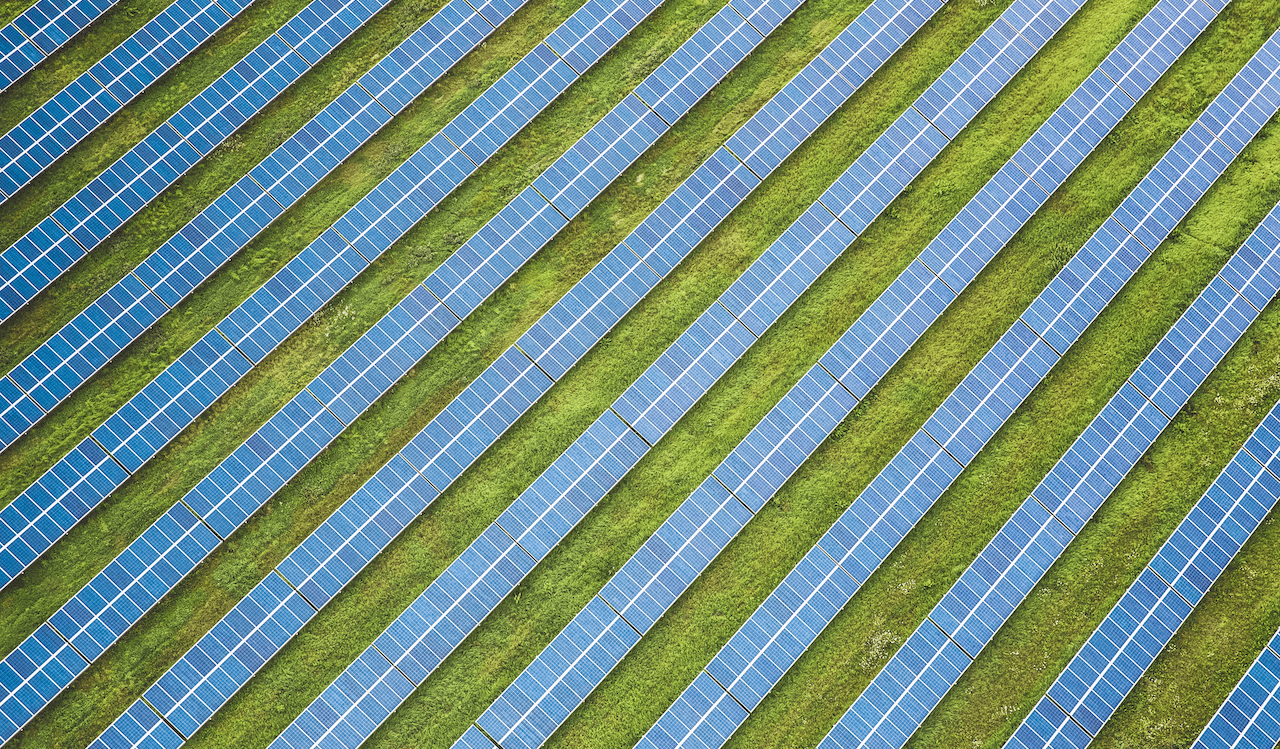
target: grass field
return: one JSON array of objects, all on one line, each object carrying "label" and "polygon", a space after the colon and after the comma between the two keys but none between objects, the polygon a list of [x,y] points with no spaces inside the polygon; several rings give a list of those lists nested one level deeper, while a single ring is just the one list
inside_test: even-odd
[{"label": "grass field", "polygon": [[[1236,0],[552,739],[559,746],[630,747],[1280,23],[1280,9],[1266,0]],[[1153,5],[1155,0],[1093,0],[376,734],[369,747],[448,746]],[[1008,5],[954,0],[187,745],[263,747],[473,539]],[[11,742],[14,747],[83,747],[868,4],[811,0],[569,227]],[[735,747],[814,746],[1280,195],[1280,131],[1273,122],[1232,167],[756,712],[732,742]],[[0,653],[7,653],[302,386],[380,317],[722,5],[698,0],[670,0],[451,197],[0,596]],[[1000,746],[1280,394],[1280,307],[1273,303],[913,739],[913,747]],[[0,458],[0,502],[7,502],[365,193],[580,4],[534,0],[222,271]],[[152,250],[428,16],[440,3],[396,2],[0,331],[0,362],[6,370]],[[1187,747],[1280,621],[1280,528],[1270,519],[1238,558],[1098,740],[1113,747]],[[0,211],[0,241],[11,242],[304,4],[262,0]],[[164,4],[124,2],[99,21],[118,40]],[[93,59],[83,34],[37,73],[73,77]],[[25,115],[14,94],[25,80],[0,97],[0,128]]]}]

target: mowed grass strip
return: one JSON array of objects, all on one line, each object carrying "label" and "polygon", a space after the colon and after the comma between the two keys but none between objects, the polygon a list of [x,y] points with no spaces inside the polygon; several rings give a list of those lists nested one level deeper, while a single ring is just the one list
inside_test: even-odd
[{"label": "mowed grass strip", "polygon": [[[445,5],[443,0],[395,0],[122,227],[0,327],[0,371],[6,373],[154,251]],[[226,266],[231,280],[212,279],[168,317],[187,316],[181,324],[163,321],[126,350],[0,456],[0,473],[10,478],[0,486],[0,502],[8,502],[151,379],[309,241],[323,217],[309,219],[317,198],[343,208],[364,193],[346,196],[331,183],[322,186],[275,222],[260,244],[251,244]],[[225,41],[200,48],[179,67],[183,74],[164,77],[11,200],[0,206],[0,246],[7,247],[59,206],[306,5],[308,0],[261,0],[220,33],[236,32]],[[490,38],[488,47],[464,61],[472,75],[482,75],[486,61],[504,70],[537,41],[509,23]],[[460,78],[451,84],[439,83],[435,90],[467,88]],[[535,11],[522,17],[536,29]]]},{"label": "mowed grass strip", "polygon": [[[176,498],[180,496],[312,376],[364,331],[448,254],[423,244],[437,241],[451,251],[658,64],[721,6],[717,4],[672,2],[545,114],[546,126],[534,125],[436,213],[436,220],[418,229],[418,240],[401,244],[330,308],[255,377],[226,399],[240,409],[229,422],[222,406],[169,449],[201,463],[187,463],[166,453],[51,553],[51,557],[0,599],[0,604],[16,626],[4,630],[10,648],[105,563]],[[35,745],[71,745],[91,739],[300,540],[427,421],[425,416],[384,451],[382,434],[352,433],[358,450],[375,444],[381,452],[366,460],[363,475],[319,465],[311,475],[332,487],[336,476],[343,486],[328,505],[314,506],[311,486],[289,494],[306,522],[282,537],[277,524],[251,539],[249,555],[236,557],[231,569],[214,561],[215,574],[191,585],[215,587],[217,594],[205,589],[179,604],[181,624],[155,635],[151,618],[137,628],[146,642],[128,658],[145,654],[150,670],[123,672],[109,657],[91,670],[79,695],[65,697],[66,711],[57,702],[25,735]],[[667,142],[679,145],[678,152],[662,154],[648,165],[667,174],[636,190],[638,206],[629,217],[634,225],[708,153],[707,138],[721,139],[780,86],[806,61],[804,45],[775,44],[773,58],[756,68],[752,85],[719,100],[698,123]],[[505,335],[510,341],[587,270],[597,258],[551,258],[558,287],[543,290],[540,307]],[[453,389],[427,405],[437,411],[466,383],[451,375],[441,380]],[[827,26],[828,19],[815,13],[802,33]],[[455,335],[452,349],[469,348],[473,342]],[[202,607],[200,618],[186,618],[192,606]],[[474,376],[489,360],[471,363]],[[619,239],[630,226],[613,229]],[[844,27],[841,23],[827,33],[828,38]],[[397,419],[408,411],[392,407]],[[233,538],[231,553],[241,545]],[[257,555],[268,554],[259,567]]]}]

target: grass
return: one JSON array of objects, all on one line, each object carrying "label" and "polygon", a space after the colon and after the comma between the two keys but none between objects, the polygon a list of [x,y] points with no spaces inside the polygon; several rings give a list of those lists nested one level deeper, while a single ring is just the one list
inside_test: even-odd
[{"label": "grass", "polygon": [[[555,738],[553,744],[630,746],[915,429],[1277,24],[1266,3],[1237,1],[678,603]],[[447,745],[559,629],[1153,3],[1149,0],[1093,1],[376,735],[370,746]],[[194,739],[193,745],[263,746],[703,310],[1002,8],[953,2]],[[82,746],[392,454],[861,8],[813,0],[527,267],[32,724],[15,746]],[[737,746],[814,745],[1277,196],[1272,125],[893,556],[734,740]],[[671,48],[716,9],[674,1],[0,599],[0,651],[7,651],[328,361],[366,328],[637,79],[636,52]],[[1274,398],[1259,382],[1276,366],[1275,306],[1237,349],[1142,466],[1165,467],[1156,459],[1165,444],[1184,437],[1195,450],[1146,487],[1175,488],[1189,507]],[[1028,708],[1054,673],[1005,662],[1025,678],[1001,675],[961,685],[923,735],[920,745],[958,746],[974,735],[972,714],[981,705],[1011,706],[1021,684]],[[1076,628],[1082,640],[1125,587],[1143,560],[1109,565],[1103,580],[1081,571],[1093,558],[1069,555],[1050,573],[1061,584],[1080,582],[1095,618]],[[235,265],[238,283],[221,274],[180,314],[169,335],[198,335],[195,319],[271,270]],[[1227,690],[1261,643],[1270,598],[1255,599],[1253,623],[1219,639],[1237,655],[1218,669]],[[1099,527],[1163,539],[1149,513],[1149,490],[1108,522],[1111,501],[1072,550]],[[280,256],[301,247],[314,216],[341,211],[318,196],[291,234],[254,244]],[[1021,610],[1006,632],[1026,627],[1058,651],[1058,667],[1075,651],[1053,619],[1027,620]],[[374,145],[331,201],[365,189],[377,170]],[[1155,692],[1133,715],[1166,716],[1178,692]],[[125,356],[136,365],[173,355],[162,346],[133,348]],[[1242,553],[1240,567],[1275,550],[1264,533]],[[993,746],[1019,719],[1013,712],[986,728]],[[1088,549],[1138,553],[1106,536]],[[1162,685],[1213,657],[1173,667]],[[1171,529],[1181,515],[1163,508],[1155,518]],[[1121,733],[1117,743],[1137,740],[1144,722]]]}]

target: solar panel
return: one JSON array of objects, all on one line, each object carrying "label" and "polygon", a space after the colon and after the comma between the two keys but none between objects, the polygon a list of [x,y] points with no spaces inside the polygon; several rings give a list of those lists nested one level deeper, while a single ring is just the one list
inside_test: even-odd
[{"label": "solar panel", "polygon": [[764,39],[730,3],[712,17],[653,74],[647,77],[635,90],[635,95],[648,106],[670,126],[682,116],[732,68],[748,52]]},{"label": "solar panel", "polygon": [[[350,513],[335,515],[334,526],[326,525],[319,530],[312,541],[290,565],[282,565],[282,569],[289,569],[295,574],[313,574],[313,579],[303,581],[301,589],[308,590],[321,604],[330,597],[345,583],[344,576],[356,572],[348,562],[358,558],[352,554],[373,553],[374,548],[389,541],[396,531],[392,527],[395,522],[405,523],[412,510],[401,502],[398,497],[393,497],[398,515],[384,511],[380,513],[382,521],[376,524],[381,533],[372,538],[355,539],[357,546],[350,549],[339,548],[339,536],[334,527],[353,527]],[[511,421],[550,385],[550,381],[539,373],[528,379],[534,369],[531,362],[513,349],[509,354],[515,359],[524,359],[525,372],[521,379],[521,387],[514,391],[517,398],[505,404],[500,398],[488,404],[477,402],[474,396],[469,404],[466,398],[460,400],[463,406],[478,406],[473,412],[472,425],[476,430],[470,435],[464,433],[449,441],[449,446],[439,458],[429,459],[428,465],[414,466],[425,475],[431,475],[433,471],[445,470],[445,474],[436,474],[442,486],[458,475],[446,473],[452,468],[443,461],[450,463],[453,470],[460,472],[459,462],[474,460],[487,441],[494,440],[504,427],[500,422],[505,419]],[[351,360],[347,366],[336,366],[330,369],[331,377],[310,390],[318,391],[330,408],[339,403],[343,393],[354,393],[365,398],[374,390],[388,384],[385,368],[377,371],[383,379],[368,388],[359,387],[355,372],[373,372],[372,360],[380,356],[389,344],[390,338],[375,335],[368,339],[374,342],[362,347],[358,344],[348,353]],[[249,483],[234,487],[234,492],[243,489],[247,498],[262,502],[271,490],[270,486],[252,475],[253,471],[245,466],[241,460],[241,476],[237,480],[250,479]],[[546,201],[540,197],[535,200],[531,194],[526,204],[518,201],[511,206],[512,215],[530,222],[528,206],[540,204],[546,208]],[[605,470],[619,478],[624,471],[613,454],[600,456],[605,462],[597,464],[591,470]],[[411,447],[416,450],[407,449],[401,453],[412,464],[416,456],[423,456],[417,439]],[[555,508],[555,515],[563,519],[569,508],[561,506]],[[420,500],[430,483],[424,482],[415,493]],[[385,497],[395,493],[386,487],[384,478],[379,481],[385,493],[378,494]],[[331,552],[326,557],[328,566],[317,557],[326,548]],[[490,390],[482,396],[494,397],[493,389],[481,379],[481,383]],[[473,262],[466,271],[476,277],[477,267]],[[396,363],[401,366],[408,361],[404,356],[395,356]],[[544,532],[539,522],[527,532]],[[638,441],[637,437],[624,429],[627,440]],[[459,449],[455,457],[450,454],[450,448]],[[264,450],[275,440],[265,440]],[[365,522],[365,530],[373,529],[373,525]],[[363,515],[367,521],[372,515],[366,511]],[[456,421],[458,414],[446,414]],[[267,460],[280,460],[279,454]],[[359,496],[367,502],[369,494]],[[462,286],[463,279],[459,276],[457,283]],[[421,349],[416,355],[421,356],[425,349]],[[436,469],[431,467],[430,462],[435,462]],[[394,314],[385,319],[395,319]],[[515,522],[514,516],[507,522]],[[494,606],[499,598],[490,603]],[[580,512],[585,513],[585,505]]]},{"label": "solar panel", "polygon": [[215,0],[177,0],[2,137],[0,147],[4,157],[0,162],[0,192],[10,197],[59,157],[231,20],[247,3],[227,3],[231,16]]},{"label": "solar panel", "polygon": [[1267,747],[1280,741],[1280,631],[1266,646],[1215,714],[1208,725],[1193,745],[1193,749],[1230,749],[1254,747]]},{"label": "solar panel", "polygon": [[75,0],[71,2],[51,0],[39,0],[0,30],[0,91],[4,89],[33,68],[115,4],[115,0]]}]

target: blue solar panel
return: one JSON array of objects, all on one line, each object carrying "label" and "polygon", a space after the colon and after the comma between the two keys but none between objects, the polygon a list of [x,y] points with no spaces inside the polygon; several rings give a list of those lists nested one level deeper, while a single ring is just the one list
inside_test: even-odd
[{"label": "blue solar panel", "polygon": [[554,383],[518,349],[509,348],[405,446],[400,455],[434,486],[441,489],[450,484],[510,427]]},{"label": "blue solar panel", "polygon": [[190,736],[291,637],[314,615],[315,610],[278,575],[267,576],[145,693],[145,699],[185,736]]},{"label": "blue solar panel", "polygon": [[567,718],[572,709],[621,659],[641,636],[597,596],[587,604],[538,657],[475,723],[506,749],[533,749],[546,741],[557,726]]},{"label": "blue solar panel", "polygon": [[88,664],[47,622],[0,662],[0,741],[7,740],[54,696],[87,668]]},{"label": "blue solar panel", "polygon": [[548,36],[545,44],[576,72],[580,74],[600,60],[607,51],[617,44],[628,31],[641,19],[653,12],[660,3],[656,0],[625,0],[615,3],[609,3],[604,0],[589,0],[580,10]]},{"label": "blue solar panel", "polygon": [[304,749],[320,745],[354,749],[412,692],[413,685],[381,655],[370,648],[319,696],[313,704],[271,744],[276,749]]},{"label": "blue solar panel", "polygon": [[[1169,641],[1191,611],[1280,498],[1280,481],[1273,472],[1280,467],[1280,408],[1274,408],[1172,534],[1145,569],[1049,689],[1035,711],[1014,734],[1010,747],[1085,746],[1074,739],[1080,728],[1095,736]],[[1280,251],[1280,241],[1268,233],[1273,254]],[[1256,231],[1245,246],[1261,238]]]},{"label": "blue solar panel", "polygon": [[915,108],[949,138],[954,138],[1036,52],[1038,48],[1018,32],[1030,24],[1030,19],[1037,16],[1053,17],[1053,11],[1060,10],[1056,3],[1044,3],[1037,9],[1028,2],[1015,3],[1022,18],[1013,18],[1023,24],[1017,28],[1003,15],[943,73],[917,101]]},{"label": "blue solar panel", "polygon": [[101,735],[90,746],[94,749],[177,749],[183,744],[183,738],[177,733],[143,702],[137,701]]},{"label": "blue solar panel", "polygon": [[[806,650],[856,590],[858,583],[819,547],[814,547],[787,576],[769,598],[730,639],[704,671],[726,690],[717,699],[729,697],[749,710],[754,710],[800,654]],[[701,693],[695,686],[677,701],[687,703]]]},{"label": "blue solar panel", "polygon": [[1280,741],[1280,631],[1265,647],[1230,694],[1193,745],[1193,749],[1268,749]]},{"label": "blue solar panel", "polygon": [[750,519],[752,513],[714,478],[708,478],[677,509],[608,582],[599,595],[633,627],[641,633],[646,633],[683,592]]},{"label": "blue solar panel", "polygon": [[[1102,63],[1099,68],[1135,101],[1143,96],[1221,9],[1199,0],[1180,0],[1176,3],[1162,3],[1149,12],[1133,33],[1126,37]],[[1152,43],[1153,38],[1163,37],[1162,43]]]},{"label": "blue solar panel", "polygon": [[669,125],[674,124],[740,60],[764,38],[729,4],[723,8],[705,24],[662,65],[636,88],[635,95],[654,111]]},{"label": "blue solar panel", "polygon": [[317,610],[325,605],[375,556],[438,496],[438,492],[403,460],[396,459],[388,462],[281,563],[277,569]]},{"label": "blue solar panel", "polygon": [[533,188],[567,217],[573,218],[579,213],[667,130],[667,126],[633,94],[628,96],[581,138],[534,181]]},{"label": "blue solar panel", "polygon": [[518,340],[517,345],[553,378],[561,377],[662,278],[624,244],[619,245],[604,258]]},{"label": "blue solar panel", "polygon": [[423,283],[458,317],[463,318],[472,312],[568,223],[565,217],[532,188],[526,188],[433,272]]},{"label": "blue solar panel", "polygon": [[690,737],[689,744],[710,747],[723,745],[747,717],[747,713],[705,672],[699,672],[698,676],[677,701],[641,739],[636,746],[640,749],[659,749],[681,745],[680,740]]},{"label": "blue solar panel", "polygon": [[[537,558],[548,551],[604,494],[634,463],[647,447],[612,411],[607,413],[494,524],[518,541],[520,548]],[[452,627],[460,640],[471,627],[448,621],[445,612],[458,610],[457,600],[446,596],[432,603],[430,616],[418,615],[416,623],[398,630],[399,640],[423,638],[434,646],[426,649],[432,654],[426,663],[419,662],[417,667],[423,678],[453,646],[444,637]],[[614,284],[630,269],[640,266],[639,259],[624,245],[614,251],[629,258],[611,276]],[[632,443],[624,452],[615,456],[616,448],[605,448],[606,440],[594,434],[601,429],[616,445]],[[464,563],[457,574],[468,580],[478,580],[483,573]],[[408,645],[385,643],[379,647],[384,653],[393,650],[405,651]],[[688,547],[690,555],[707,543],[705,534]],[[481,559],[501,558],[504,553],[491,548]],[[467,613],[477,622],[486,612],[481,608]],[[718,183],[700,187],[713,196]],[[441,439],[437,438],[432,446],[438,455]],[[738,513],[750,514],[734,500]],[[729,536],[722,533],[715,536],[725,543]],[[722,528],[713,524],[707,530]],[[495,606],[500,596],[489,603]],[[394,654],[392,660],[402,663]]]},{"label": "blue solar panel", "polygon": [[50,618],[50,624],[86,658],[94,660],[111,645],[155,603],[212,551],[221,540],[182,504],[177,503]]},{"label": "blue solar panel", "polygon": [[[14,193],[203,42],[232,19],[214,0],[177,0],[0,139],[0,149],[6,156],[0,167],[0,191],[7,196]],[[241,9],[233,5],[233,16]]]},{"label": "blue solar panel", "polygon": [[544,44],[540,44],[446,126],[442,133],[476,164],[483,163],[553,99],[565,90],[578,75]]},{"label": "blue solar panel", "polygon": [[104,12],[115,4],[115,0],[40,0],[20,14],[16,19],[0,30],[0,90],[5,89],[91,23]]},{"label": "blue solar panel", "polygon": [[872,304],[820,360],[821,366],[859,397],[864,397],[957,295],[920,262],[912,262]]},{"label": "blue solar panel", "polygon": [[819,366],[808,371],[801,379],[730,454],[713,474],[753,511],[759,511],[767,501],[857,404],[854,396]]},{"label": "blue solar panel", "polygon": [[1269,112],[1275,111],[1280,100],[1280,85],[1264,72],[1274,70],[1280,63],[1276,59],[1278,52],[1269,45],[1265,45],[1245,66],[1255,74],[1249,85],[1228,86],[1210,105],[1203,116],[1204,121],[1220,140],[1236,153],[1240,153],[1253,136],[1270,118]]},{"label": "blue solar panel", "polygon": [[757,338],[720,304],[712,304],[614,404],[613,409],[651,444],[655,444],[675,423],[728,369]]},{"label": "blue solar panel", "polygon": [[[917,632],[939,630],[969,657],[975,657],[1035,586],[1081,528],[1169,422],[1142,392],[1154,393],[1178,406],[1204,379],[1259,312],[1234,293],[1226,300],[1220,278],[1203,291],[1137,371],[1121,388],[1036,489],[948,591]],[[951,685],[929,675],[929,670],[899,651],[852,706],[822,745],[859,746],[901,746]],[[1119,668],[1107,671],[1110,680],[1085,683],[1082,665],[1071,667],[1049,693],[1059,706],[1072,712],[1072,722],[1043,704],[1025,726],[1016,745],[1030,745],[1037,736],[1048,746],[1085,746],[1076,728],[1097,731],[1141,673],[1128,657]],[[1192,606],[1152,570],[1147,571],[1118,607],[1108,634],[1124,633],[1153,660]],[[1280,483],[1269,477],[1265,493],[1272,503],[1280,490]],[[1178,579],[1179,571],[1168,567],[1172,579]],[[1181,541],[1176,537],[1169,542],[1177,549]],[[1104,667],[1088,665],[1096,673],[1104,671]],[[1175,213],[1183,203],[1173,200]],[[1167,395],[1175,385],[1178,396]]]}]

